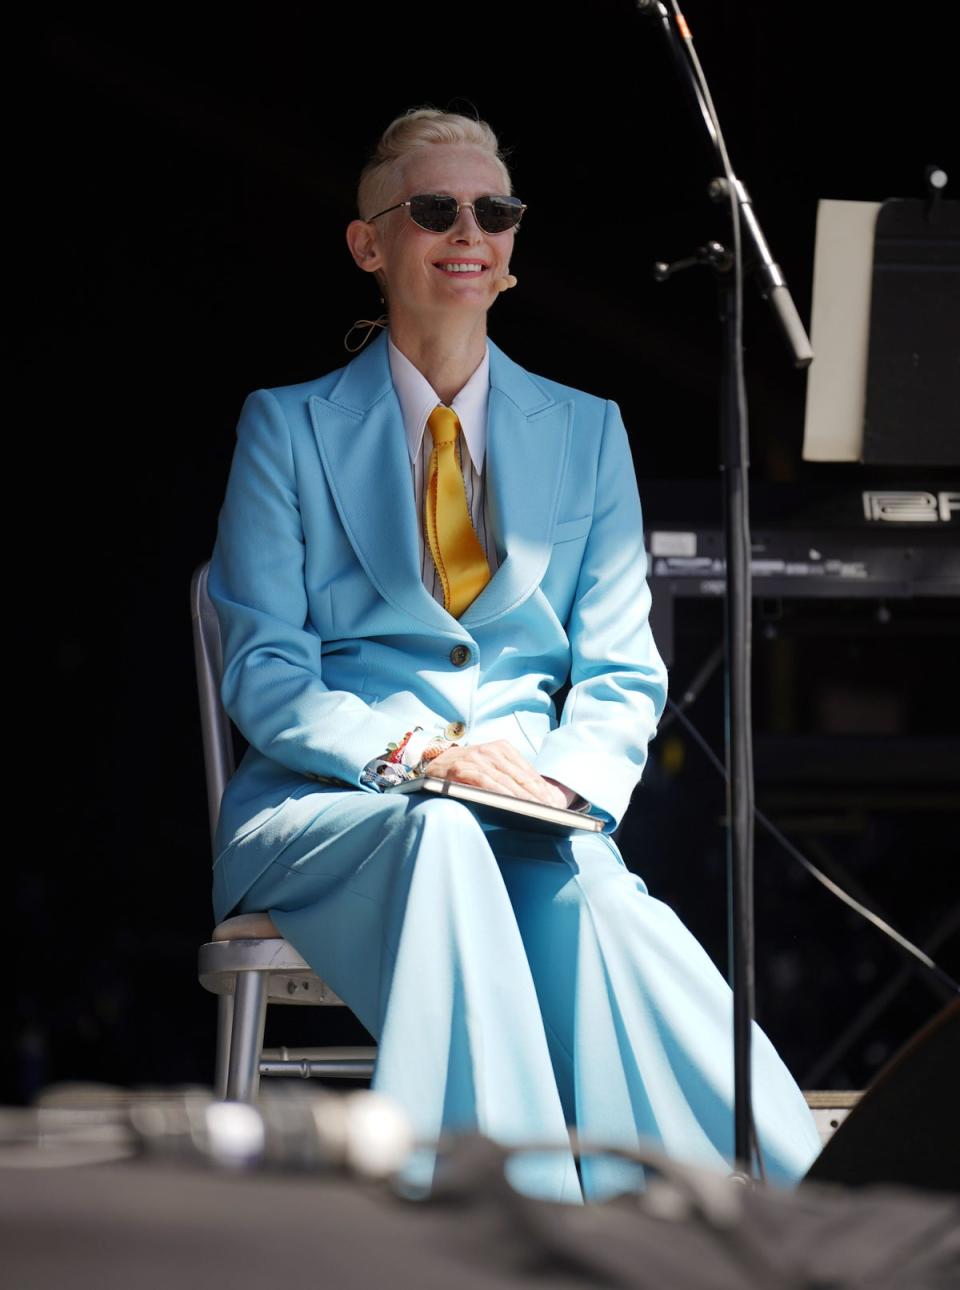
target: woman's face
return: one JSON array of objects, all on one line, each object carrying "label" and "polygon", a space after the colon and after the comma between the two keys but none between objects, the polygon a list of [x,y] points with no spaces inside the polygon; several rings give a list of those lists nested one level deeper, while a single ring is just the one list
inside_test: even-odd
[{"label": "woman's face", "polygon": [[[485,312],[498,294],[497,284],[508,271],[515,230],[493,235],[481,231],[471,209],[462,207],[454,224],[445,234],[423,230],[412,221],[406,208],[392,211],[370,223],[355,222],[348,233],[351,249],[360,266],[369,271],[380,270],[385,276],[392,319],[400,314],[424,317],[450,311]],[[504,195],[505,191],[502,170],[488,154],[474,145],[446,144],[424,146],[405,161],[399,186],[387,205],[424,193],[451,194],[462,203],[486,194]]]}]

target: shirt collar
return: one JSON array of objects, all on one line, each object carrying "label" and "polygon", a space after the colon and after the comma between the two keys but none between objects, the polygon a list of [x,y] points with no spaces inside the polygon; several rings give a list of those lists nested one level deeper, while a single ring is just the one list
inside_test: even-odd
[{"label": "shirt collar", "polygon": [[[400,404],[411,462],[416,462],[421,454],[423,437],[429,415],[442,401],[424,376],[387,336],[391,374]],[[455,397],[451,405],[458,416],[470,458],[477,472],[482,472],[485,454],[487,408],[489,393],[489,348],[485,346],[483,359],[463,388]]]}]

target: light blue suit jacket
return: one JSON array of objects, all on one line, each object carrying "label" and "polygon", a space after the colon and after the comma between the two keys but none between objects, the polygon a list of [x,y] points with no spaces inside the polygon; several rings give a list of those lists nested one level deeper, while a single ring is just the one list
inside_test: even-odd
[{"label": "light blue suit jacket", "polygon": [[[616,405],[526,372],[491,343],[487,460],[490,518],[502,565],[458,621],[431,596],[420,578],[417,517],[400,406],[392,383],[384,335],[344,368],[310,383],[253,393],[244,405],[210,570],[209,589],[220,619],[224,646],[223,702],[250,746],[224,796],[216,845],[215,904],[218,918],[229,912],[283,844],[284,806],[306,794],[343,792],[315,783],[318,775],[358,786],[362,766],[414,727],[465,723],[464,743],[507,738],[545,774],[581,793],[615,829],[641,773],[666,694],[666,672],[650,633],[641,510],[628,440]],[[552,695],[569,679],[571,687],[558,722]]]}]

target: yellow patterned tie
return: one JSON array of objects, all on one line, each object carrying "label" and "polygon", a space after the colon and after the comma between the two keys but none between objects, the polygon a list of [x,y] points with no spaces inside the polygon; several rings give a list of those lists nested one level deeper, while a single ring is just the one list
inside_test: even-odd
[{"label": "yellow patterned tie", "polygon": [[463,476],[459,465],[456,442],[461,430],[459,419],[453,409],[440,405],[432,412],[426,423],[434,441],[434,449],[429,462],[427,486],[424,493],[425,529],[431,553],[443,586],[445,609],[458,618],[490,581],[491,573],[486,557],[470,518]]}]

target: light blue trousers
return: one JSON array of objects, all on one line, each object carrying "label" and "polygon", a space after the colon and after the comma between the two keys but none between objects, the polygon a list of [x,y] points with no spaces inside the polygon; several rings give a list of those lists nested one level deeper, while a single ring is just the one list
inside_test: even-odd
[{"label": "light blue trousers", "polygon": [[[240,911],[268,910],[279,930],[351,1008],[380,1044],[373,1086],[400,1101],[422,1141],[460,1130],[478,1130],[506,1144],[540,1141],[568,1145],[567,1124],[591,1141],[655,1148],[680,1161],[727,1169],[731,1161],[733,1081],[731,991],[705,952],[668,907],[650,896],[607,837],[587,834],[568,839],[486,827],[463,804],[440,798],[319,790],[297,800],[294,834],[239,905]],[[806,1171],[821,1144],[801,1093],[761,1029],[753,1028],[754,1112],[768,1179],[790,1184]],[[511,1180],[530,1193],[574,1202],[582,1197],[569,1146],[552,1155],[517,1161]],[[582,1163],[583,1196],[598,1199],[617,1188],[623,1171],[607,1159],[591,1158]]]}]

